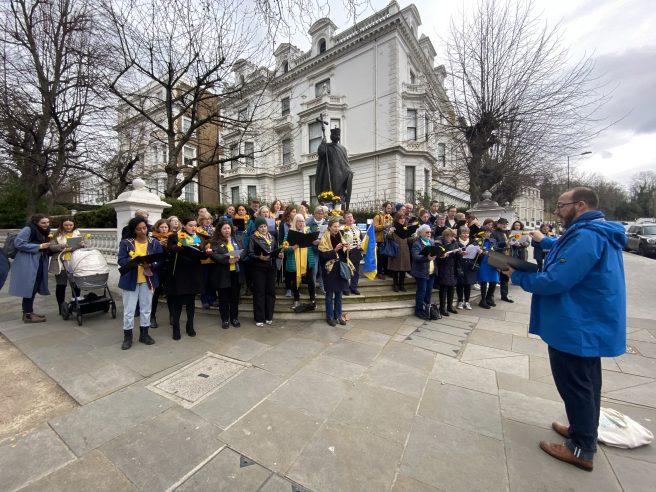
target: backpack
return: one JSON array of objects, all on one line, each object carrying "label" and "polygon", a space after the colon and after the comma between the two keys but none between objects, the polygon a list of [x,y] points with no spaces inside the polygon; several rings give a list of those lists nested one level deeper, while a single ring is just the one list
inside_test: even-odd
[{"label": "backpack", "polygon": [[3,248],[3,251],[7,257],[11,259],[15,259],[17,251],[15,244],[15,240],[18,233],[12,232],[7,235]]},{"label": "backpack", "polygon": [[441,315],[440,315],[438,307],[436,304],[433,303],[429,305],[429,319],[432,320],[436,320],[441,319]]}]

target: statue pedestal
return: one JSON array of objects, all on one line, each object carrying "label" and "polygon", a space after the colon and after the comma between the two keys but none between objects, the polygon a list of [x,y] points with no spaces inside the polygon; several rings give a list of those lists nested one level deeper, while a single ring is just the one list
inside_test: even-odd
[{"label": "statue pedestal", "polygon": [[113,200],[107,203],[115,209],[117,216],[117,244],[121,239],[121,233],[124,226],[126,226],[130,219],[134,217],[134,213],[138,210],[146,210],[149,214],[148,223],[153,224],[161,218],[162,212],[165,208],[171,207],[171,205],[163,201],[156,195],[150,192],[145,189],[145,182],[139,178],[135,178],[132,184],[132,190],[121,193],[115,200]]}]

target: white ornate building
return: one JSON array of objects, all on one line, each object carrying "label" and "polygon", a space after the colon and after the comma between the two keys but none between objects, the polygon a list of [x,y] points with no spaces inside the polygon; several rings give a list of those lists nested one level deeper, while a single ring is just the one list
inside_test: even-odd
[{"label": "white ornate building", "polygon": [[518,215],[520,221],[525,225],[534,227],[542,223],[544,219],[544,200],[540,196],[540,189],[533,187],[526,187],[521,190],[521,194],[513,202],[512,207]]},{"label": "white ornate building", "polygon": [[[277,198],[299,202],[315,200],[314,181],[317,159],[316,149],[321,141],[321,123],[316,120],[323,114],[330,127],[341,128],[341,143],[347,148],[354,175],[352,201],[354,205],[376,205],[386,199],[398,202],[415,199],[418,193],[438,196],[446,202],[468,202],[467,185],[455,179],[450,171],[455,147],[440,123],[428,116],[438,114],[454,117],[442,86],[446,73],[443,66],[434,66],[436,53],[429,38],[417,33],[422,21],[414,4],[402,9],[395,0],[385,8],[339,34],[334,23],[326,18],[319,20],[308,30],[313,42],[310,51],[304,52],[289,43],[282,44],[275,50],[276,68],[272,78],[270,72],[245,61],[234,66],[235,80],[253,88],[244,91],[242,98],[223,109],[236,120],[253,119],[253,126],[245,133],[236,131],[222,134],[223,142],[233,155],[248,156],[225,167],[221,176],[222,201],[239,202],[247,196],[256,196],[267,201]],[[426,76],[440,93],[443,107],[436,111],[434,98],[427,97]],[[455,190],[459,195],[451,200],[446,190]],[[269,76],[269,84],[258,83]]]}]

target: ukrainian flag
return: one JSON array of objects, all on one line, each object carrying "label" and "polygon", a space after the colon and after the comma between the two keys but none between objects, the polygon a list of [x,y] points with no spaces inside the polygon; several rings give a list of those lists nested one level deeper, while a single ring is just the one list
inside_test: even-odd
[{"label": "ukrainian flag", "polygon": [[375,237],[374,225],[372,223],[367,230],[362,245],[363,252],[364,256],[363,273],[369,280],[374,280],[377,273],[377,260],[376,249],[377,247]]}]

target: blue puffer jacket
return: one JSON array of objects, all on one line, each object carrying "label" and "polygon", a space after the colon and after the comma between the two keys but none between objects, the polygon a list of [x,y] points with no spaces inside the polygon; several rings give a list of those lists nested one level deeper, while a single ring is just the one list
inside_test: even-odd
[{"label": "blue puffer jacket", "polygon": [[540,336],[547,344],[563,352],[586,357],[612,357],[624,354],[626,347],[626,297],[622,251],[626,241],[624,229],[620,224],[604,221],[601,211],[591,211],[583,214],[569,226],[565,233],[558,238],[546,238],[542,240],[544,249],[550,249],[545,259],[543,271],[539,273],[513,272],[512,281],[533,294],[529,332]]}]

